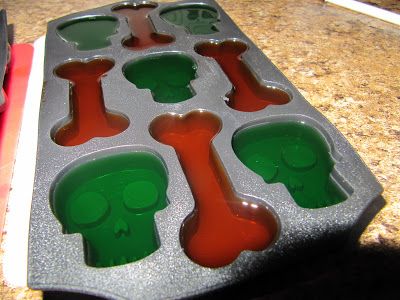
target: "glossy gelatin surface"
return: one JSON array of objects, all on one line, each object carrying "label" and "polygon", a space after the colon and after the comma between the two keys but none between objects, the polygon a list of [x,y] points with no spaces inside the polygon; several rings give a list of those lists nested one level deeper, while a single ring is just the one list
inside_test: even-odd
[{"label": "glossy gelatin surface", "polygon": [[272,242],[276,234],[277,227],[274,217],[264,206],[238,198],[235,194],[216,153],[211,144],[212,139],[217,135],[221,127],[221,120],[209,112],[196,111],[184,116],[172,115],[161,115],[150,124],[150,132],[155,139],[164,144],[172,146],[175,150],[187,179],[195,200],[195,209],[185,221],[181,230],[182,244],[187,255],[195,262],[203,266],[215,268],[231,264],[243,250],[263,250]]},{"label": "glossy gelatin surface", "polygon": [[228,40],[221,42],[208,42],[197,44],[194,51],[203,56],[214,58],[233,85],[232,91],[226,95],[229,99],[228,106],[236,110],[246,112],[253,112],[263,109],[269,105],[280,105],[288,103],[290,99],[289,95],[285,92],[277,88],[266,86],[258,80],[248,65],[244,63],[241,56],[247,49],[247,45],[243,42],[232,40]]},{"label": "glossy gelatin surface", "polygon": [[105,75],[115,64],[110,60],[100,58],[85,62],[76,61],[64,64],[55,69],[55,74],[59,77],[70,81],[70,119],[68,123],[55,130],[54,141],[58,144],[64,146],[73,146],[85,143],[91,139],[97,137],[107,137],[119,134],[125,130],[129,125],[129,121],[121,114],[108,112],[104,104],[103,93],[101,83],[101,77]]},{"label": "glossy gelatin surface", "polygon": [[297,204],[304,208],[318,208],[330,206],[346,200],[346,195],[338,185],[330,177],[334,164],[329,152],[327,144],[320,134],[314,129],[300,122],[283,122],[260,125],[241,130],[234,135],[232,143],[234,151],[239,159],[249,168],[262,177],[266,183],[275,183],[280,182],[284,184]]},{"label": "glossy gelatin surface", "polygon": [[166,190],[168,184],[166,171],[163,164],[155,155],[144,152],[134,152],[118,154],[96,159],[73,168],[63,175],[56,184],[52,193],[51,200],[53,212],[61,223],[65,234],[80,233],[84,239],[85,251],[85,261],[89,266],[98,267],[107,267],[125,264],[136,261],[149,255],[158,249],[159,245],[154,220],[154,214],[167,206]]},{"label": "glossy gelatin surface", "polygon": [[123,15],[127,18],[127,21],[132,33],[122,41],[123,46],[132,50],[143,50],[152,47],[168,45],[174,41],[174,37],[170,35],[157,33],[154,28],[149,18],[148,14],[158,6],[155,4],[145,3],[147,4],[140,4],[132,5],[128,4],[119,6],[113,9],[113,12]]},{"label": "glossy gelatin surface", "polygon": [[118,21],[116,18],[107,16],[93,16],[89,17],[72,20],[62,24],[57,29],[57,33],[66,41],[75,43],[78,50],[83,50],[81,51],[99,49],[107,47],[111,45],[110,36],[116,34],[118,25]]},{"label": "glossy gelatin surface", "polygon": [[173,53],[165,53],[146,57],[127,63],[123,69],[124,76],[139,89],[150,89],[153,97],[154,101],[164,103],[178,103],[193,97],[196,94],[189,83],[196,78],[196,74],[197,66],[192,58],[183,54]]},{"label": "glossy gelatin surface", "polygon": [[219,31],[214,24],[219,22],[218,15],[217,11],[213,8],[209,6],[203,5],[181,5],[179,6],[173,6],[162,11],[160,15],[161,18],[170,23],[177,26],[182,27],[190,34],[194,35],[207,34],[211,34]]}]

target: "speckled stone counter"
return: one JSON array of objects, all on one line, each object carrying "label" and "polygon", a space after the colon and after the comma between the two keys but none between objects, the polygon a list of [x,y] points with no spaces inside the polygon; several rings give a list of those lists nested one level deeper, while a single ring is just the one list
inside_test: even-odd
[{"label": "speckled stone counter", "polygon": [[[400,27],[315,0],[248,1],[220,0],[220,4],[245,33],[297,87],[309,102],[324,114],[347,138],[384,187],[383,197],[387,204],[365,230],[360,239],[360,249],[377,249],[382,252],[384,261],[398,261],[400,249],[400,183],[398,179],[400,170],[400,45]],[[380,255],[368,269],[369,258],[357,256],[351,267],[345,258],[338,264],[330,262],[323,267],[316,267],[304,275],[304,270],[296,280],[288,278],[287,284],[282,283],[274,289],[264,289],[262,293],[277,297],[291,295],[309,296],[316,289],[320,295],[332,293],[324,288],[335,284],[337,296],[346,295],[348,289],[358,294],[400,293],[400,287],[389,279],[396,274],[382,278],[382,286],[370,287],[377,282],[371,282],[357,272],[385,273],[380,268]],[[61,16],[115,2],[98,0],[43,1],[3,0],[0,5],[7,10],[9,24],[13,24],[15,43],[31,42],[45,34],[46,23]],[[3,284],[0,288],[0,297],[4,299],[41,299],[43,293],[26,289],[11,289]],[[399,272],[400,263],[387,272]],[[346,272],[356,273],[346,279],[341,279]],[[361,277],[362,284],[354,283],[359,277]]]}]

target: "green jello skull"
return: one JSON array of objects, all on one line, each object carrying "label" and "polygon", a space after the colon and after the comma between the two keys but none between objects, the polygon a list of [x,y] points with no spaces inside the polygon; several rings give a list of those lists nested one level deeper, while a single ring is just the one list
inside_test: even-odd
[{"label": "green jello skull", "polygon": [[315,208],[326,207],[344,201],[346,196],[340,187],[332,180],[331,175],[334,163],[330,155],[326,142],[316,130],[300,122],[289,122],[285,123],[273,123],[256,126],[241,130],[234,135],[233,142],[233,149],[239,159],[249,168],[263,178],[266,183],[275,183],[280,182],[284,184],[297,204],[305,208]]},{"label": "green jello skull", "polygon": [[170,9],[167,9],[160,14],[161,18],[168,22],[177,26],[184,27],[189,34],[197,35],[202,34],[210,34],[214,33],[218,31],[214,24],[218,22],[218,15],[217,11],[213,8],[205,5],[182,5],[184,6],[174,7]]},{"label": "green jello skull", "polygon": [[62,224],[64,233],[80,233],[84,239],[86,263],[91,266],[100,267],[109,267],[134,262],[151,254],[159,247],[154,217],[155,212],[167,207],[166,191],[167,187],[167,177],[165,168],[158,158],[152,154],[141,152],[134,152],[108,156],[93,160],[71,169],[56,183],[52,196],[52,206],[55,214]]},{"label": "green jello skull", "polygon": [[128,63],[123,70],[125,77],[139,89],[150,89],[155,101],[163,103],[177,103],[188,99],[194,96],[194,92],[190,85],[191,80],[195,79],[197,66],[191,58],[185,55],[173,53],[164,53],[166,54],[150,56]]},{"label": "green jello skull", "polygon": [[108,16],[93,16],[89,17],[81,18],[68,21],[58,26],[57,31],[58,35],[68,42],[75,43],[78,50],[85,51],[103,48],[107,47],[111,45],[110,36],[117,33],[118,21],[116,18]]}]

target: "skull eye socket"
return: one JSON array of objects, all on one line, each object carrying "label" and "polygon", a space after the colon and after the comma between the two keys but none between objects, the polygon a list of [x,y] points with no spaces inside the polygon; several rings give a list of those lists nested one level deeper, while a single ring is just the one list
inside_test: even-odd
[{"label": "skull eye socket", "polygon": [[143,212],[150,209],[156,205],[158,201],[159,196],[159,192],[157,188],[153,183],[149,181],[142,180],[140,181],[136,181],[131,183],[126,186],[123,192],[123,202],[126,208],[130,211],[136,213]]},{"label": "skull eye socket", "polygon": [[197,10],[189,10],[187,16],[188,20],[196,20],[199,16],[199,11]]},{"label": "skull eye socket", "polygon": [[315,153],[311,148],[305,145],[297,144],[295,145],[291,145],[284,148],[282,152],[282,158],[288,167],[292,168],[296,170],[307,170],[312,168],[316,165],[317,161],[317,157]]},{"label": "skull eye socket", "polygon": [[70,209],[70,214],[72,221],[76,224],[81,227],[92,226],[96,226],[102,223],[104,219],[108,216],[110,209],[108,201],[100,194],[96,192],[85,192],[76,197],[72,199]]},{"label": "skull eye socket", "polygon": [[271,182],[277,176],[279,171],[279,167],[277,163],[272,159],[264,155],[257,153],[253,155],[247,160],[248,164],[252,166],[252,170],[263,177],[263,179],[267,182]]},{"label": "skull eye socket", "polygon": [[202,11],[201,15],[203,19],[211,19],[209,20],[214,21],[214,17],[212,13],[206,10]]}]

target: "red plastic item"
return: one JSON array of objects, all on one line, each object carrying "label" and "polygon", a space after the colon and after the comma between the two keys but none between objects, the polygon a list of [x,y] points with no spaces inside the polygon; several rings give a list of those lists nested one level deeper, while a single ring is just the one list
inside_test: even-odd
[{"label": "red plastic item", "polygon": [[29,44],[17,44],[11,46],[11,58],[4,84],[4,91],[7,96],[6,108],[4,112],[0,114],[0,232],[3,233],[3,228],[9,193],[13,170],[14,163],[24,106],[33,55],[33,46]]}]

